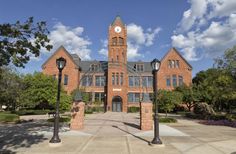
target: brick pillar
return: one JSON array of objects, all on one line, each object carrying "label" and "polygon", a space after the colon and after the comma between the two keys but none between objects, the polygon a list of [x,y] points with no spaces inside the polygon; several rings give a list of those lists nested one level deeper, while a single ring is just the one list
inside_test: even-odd
[{"label": "brick pillar", "polygon": [[72,116],[70,125],[70,129],[73,130],[78,130],[83,129],[84,125],[84,119],[85,103],[83,102],[74,102],[72,106],[71,114]]},{"label": "brick pillar", "polygon": [[141,130],[152,130],[153,128],[153,115],[152,108],[153,106],[151,102],[141,102],[140,105],[140,126]]}]

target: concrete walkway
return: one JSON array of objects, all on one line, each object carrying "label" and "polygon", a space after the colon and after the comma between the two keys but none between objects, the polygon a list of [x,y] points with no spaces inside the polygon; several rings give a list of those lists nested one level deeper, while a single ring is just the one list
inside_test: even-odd
[{"label": "concrete walkway", "polygon": [[162,124],[160,126],[160,135],[165,147],[154,147],[149,145],[149,143],[153,137],[153,131],[139,131],[139,118],[138,114],[116,113],[108,112],[104,114],[96,114],[86,115],[85,128],[81,131],[69,131],[68,126],[61,126],[60,132],[60,137],[62,140],[62,145],[59,147],[50,147],[48,143],[52,135],[52,124],[48,124],[45,120],[38,120],[34,122],[14,125],[0,125],[0,149],[0,153],[11,153],[34,154],[62,153],[75,154],[146,154],[159,153],[167,154],[171,153],[176,154],[182,153],[191,154],[199,153],[216,154],[236,154],[236,129],[222,126],[210,126],[202,125],[190,120],[180,119],[178,123],[166,125]]}]

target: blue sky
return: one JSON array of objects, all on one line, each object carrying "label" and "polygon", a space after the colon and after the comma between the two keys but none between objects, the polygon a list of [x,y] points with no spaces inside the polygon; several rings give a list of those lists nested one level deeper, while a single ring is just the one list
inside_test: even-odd
[{"label": "blue sky", "polygon": [[29,17],[33,16],[37,22],[42,20],[47,22],[48,28],[51,32],[50,37],[55,48],[48,53],[43,50],[39,58],[32,58],[30,62],[26,65],[25,69],[17,69],[23,73],[31,73],[35,71],[41,71],[41,65],[55,50],[59,46],[63,44],[69,52],[78,54],[83,60],[91,60],[95,59],[102,60],[106,60],[107,52],[106,43],[108,32],[108,27],[118,13],[128,28],[128,46],[128,57],[131,61],[135,60],[150,61],[155,57],[161,59],[168,50],[174,45],[193,67],[193,76],[198,72],[213,66],[213,58],[223,54],[226,49],[231,47],[236,44],[236,1],[232,0],[147,0],[149,1],[141,0],[122,0],[118,1],[108,0],[49,0],[42,0],[38,1],[26,0],[0,0],[0,23],[4,23],[8,22],[13,23],[17,20],[24,21]]}]

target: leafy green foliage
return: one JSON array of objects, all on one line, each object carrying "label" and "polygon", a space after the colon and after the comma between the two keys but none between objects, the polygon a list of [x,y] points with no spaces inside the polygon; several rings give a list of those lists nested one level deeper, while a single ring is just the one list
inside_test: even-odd
[{"label": "leafy green foliage", "polygon": [[128,107],[128,112],[131,113],[135,113],[140,112],[140,107]]},{"label": "leafy green foliage", "polygon": [[201,94],[199,100],[202,102],[206,102],[214,107],[215,110],[221,111],[224,109],[222,108],[227,108],[229,112],[229,110],[231,105],[233,105],[236,100],[236,80],[229,71],[222,69],[218,69],[212,68],[214,69],[208,69],[207,71],[203,71],[199,72],[193,80],[193,82],[196,86],[198,90]]},{"label": "leafy green foliage", "polygon": [[15,114],[3,113],[5,112],[1,113],[0,114],[0,122],[15,122],[19,120],[19,116]]},{"label": "leafy green foliage", "polygon": [[[42,103],[47,103],[53,105],[54,107],[56,103],[57,89],[57,81],[52,78],[52,77],[45,75],[41,73],[34,73],[33,75],[29,74],[25,76],[24,81],[24,87],[21,95],[20,100],[22,103],[21,105],[29,107],[34,107],[39,104]],[[70,96],[66,94],[62,87],[60,101],[60,108],[61,110],[65,110],[69,109],[72,101]]]},{"label": "leafy green foliage", "polygon": [[18,21],[14,24],[7,23],[3,24],[0,24],[0,67],[5,66],[7,66],[10,62],[14,64],[15,66],[20,67],[24,67],[24,63],[25,64],[29,61],[31,56],[33,56],[38,57],[40,54],[40,50],[43,46],[45,48],[49,51],[52,47],[49,43],[50,40],[48,39],[47,34],[49,34],[49,32],[46,27],[46,22],[42,21],[35,24],[34,23],[33,17],[30,17],[26,22],[22,23]]},{"label": "leafy green foliage", "polygon": [[92,95],[91,97],[91,93],[85,92],[87,91],[83,88],[78,88],[74,90],[73,90],[71,94],[73,99],[78,91],[79,92],[81,93],[83,102],[85,102],[85,104],[87,104],[91,101]]},{"label": "leafy green foliage", "polygon": [[0,68],[0,106],[4,105],[8,106],[8,109],[14,109],[19,106],[19,99],[22,87],[22,78],[24,78],[15,72],[15,71],[8,67],[2,67],[4,68]]},{"label": "leafy green foliage", "polygon": [[218,68],[222,69],[226,69],[230,71],[235,77],[236,75],[236,46],[232,47],[232,48],[225,51],[223,56],[215,59],[215,64],[217,67]]},{"label": "leafy green foliage", "polygon": [[176,119],[168,117],[161,117],[159,120],[160,123],[176,123],[178,121]]},{"label": "leafy green foliage", "polygon": [[198,102],[199,102],[201,95],[200,91],[199,91],[195,85],[188,86],[184,85],[178,87],[174,90],[182,93],[182,101],[187,107],[190,112],[191,110],[191,108],[195,106],[194,105]]},{"label": "leafy green foliage", "polygon": [[158,93],[158,98],[159,104],[158,102],[160,109],[165,111],[167,117],[167,112],[169,112],[173,110],[175,106],[176,105],[180,104],[182,99],[182,96],[180,92],[175,91],[159,90]]}]

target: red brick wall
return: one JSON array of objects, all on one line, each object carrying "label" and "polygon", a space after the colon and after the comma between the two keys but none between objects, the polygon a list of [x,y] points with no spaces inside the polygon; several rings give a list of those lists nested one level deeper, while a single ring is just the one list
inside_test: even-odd
[{"label": "red brick wall", "polygon": [[[172,75],[176,75],[177,77],[177,86],[178,84],[178,77],[179,75],[183,76],[183,82],[187,85],[191,84],[192,82],[192,71],[190,67],[181,57],[175,50],[173,47],[164,58],[161,62],[160,71],[159,69],[157,77],[158,83],[158,89],[165,89],[170,90],[174,89],[172,82]],[[171,60],[179,60],[179,68],[168,68],[168,62],[169,58]],[[171,87],[167,87],[166,82],[166,76],[168,76],[168,74],[171,78]]]},{"label": "red brick wall", "polygon": [[[67,51],[64,50],[64,48],[59,48],[49,59],[43,67],[42,70],[43,73],[49,75],[53,75],[55,74],[58,78],[58,69],[56,65],[56,59],[60,57],[62,57],[66,59],[66,65],[62,72],[62,84],[69,95],[74,89],[75,89],[78,87],[79,75],[79,71],[76,66],[68,55]],[[64,83],[64,74],[68,75],[68,85],[65,86]]]}]

